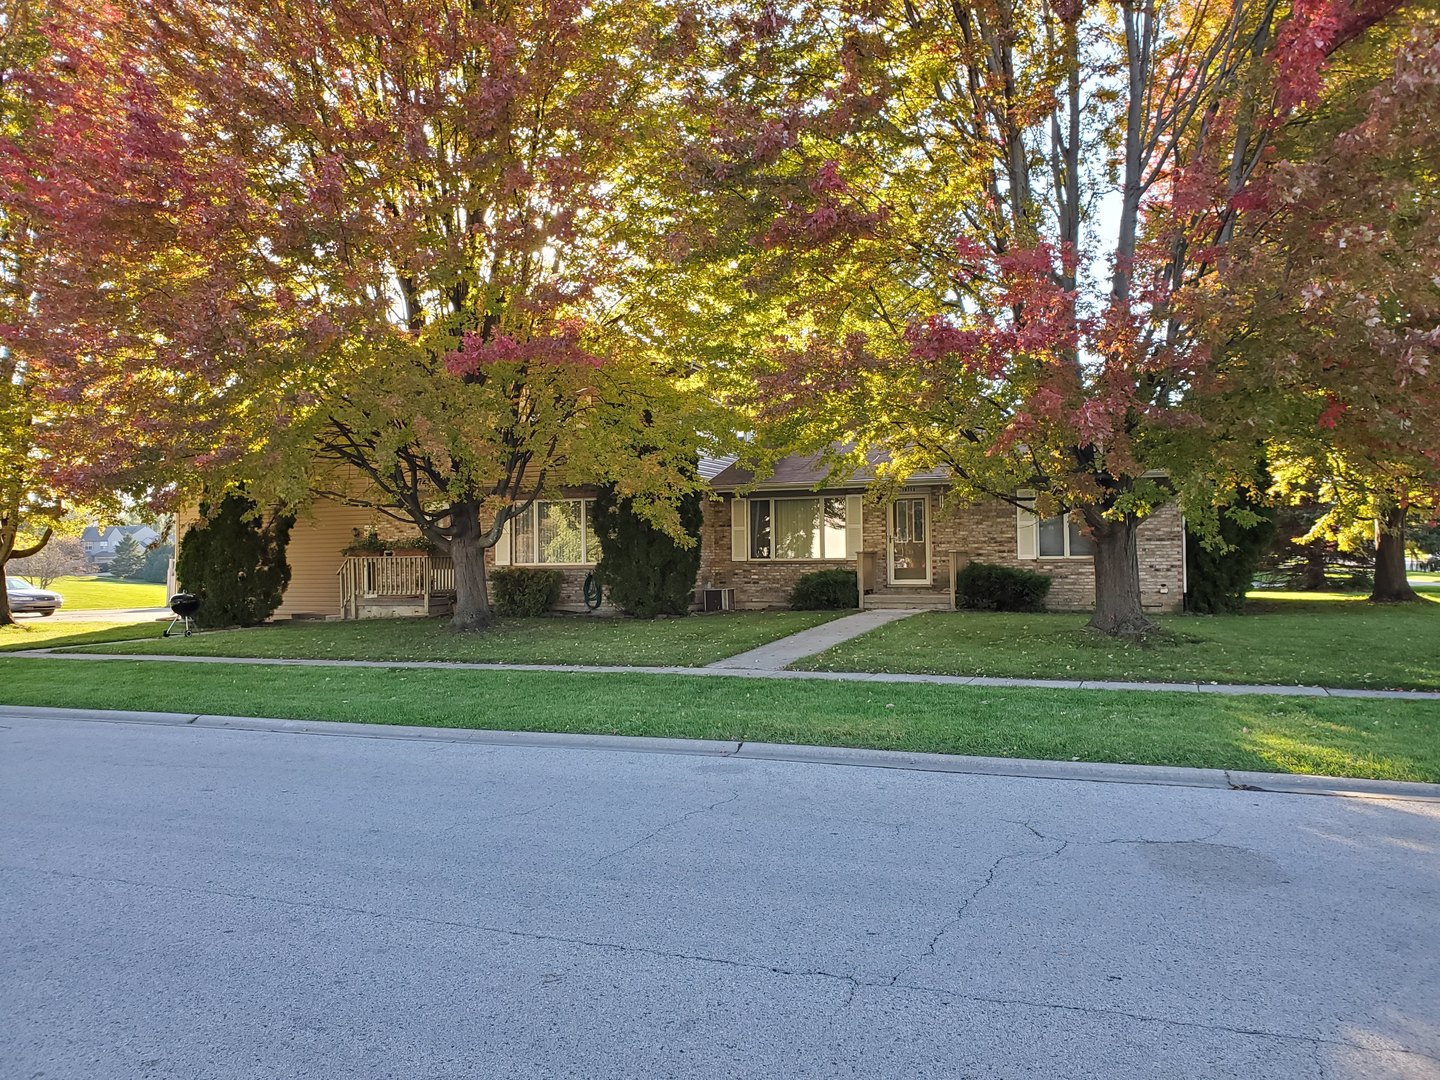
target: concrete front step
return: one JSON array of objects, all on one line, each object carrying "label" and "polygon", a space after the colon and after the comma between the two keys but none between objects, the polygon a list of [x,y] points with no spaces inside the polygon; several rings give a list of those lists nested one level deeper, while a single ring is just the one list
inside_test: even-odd
[{"label": "concrete front step", "polygon": [[908,594],[900,593],[873,593],[863,596],[863,609],[870,610],[950,610],[950,601],[946,594],[927,591]]}]

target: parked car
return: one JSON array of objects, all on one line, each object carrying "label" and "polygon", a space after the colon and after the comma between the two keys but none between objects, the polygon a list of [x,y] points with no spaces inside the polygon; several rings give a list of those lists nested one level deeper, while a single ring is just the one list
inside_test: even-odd
[{"label": "parked car", "polygon": [[1440,554],[1431,554],[1425,562],[1424,565],[1426,571],[1431,572],[1440,572]]},{"label": "parked car", "polygon": [[47,590],[36,588],[23,578],[12,576],[6,576],[5,581],[9,606],[12,613],[34,613],[44,616],[52,615],[64,604],[60,594]]}]

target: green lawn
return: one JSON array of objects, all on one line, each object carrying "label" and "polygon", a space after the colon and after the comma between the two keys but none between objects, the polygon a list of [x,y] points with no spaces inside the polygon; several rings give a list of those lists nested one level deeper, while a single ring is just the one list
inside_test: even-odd
[{"label": "green lawn", "polygon": [[64,602],[62,611],[81,611],[166,606],[167,599],[165,585],[117,580],[98,576],[58,577],[48,588],[60,594]]},{"label": "green lawn", "polygon": [[15,626],[0,626],[0,652],[39,648],[47,648],[140,638],[158,638],[164,626],[157,622],[119,624],[109,621],[58,621],[52,618],[40,619],[22,616]]},{"label": "green lawn", "polygon": [[1345,687],[1440,689],[1440,597],[1430,596],[1417,605],[1377,606],[1351,594],[1302,594],[1265,591],[1256,595],[1244,616],[1174,616],[1160,620],[1173,639],[1143,646],[1128,645],[1084,631],[1086,616],[1066,614],[1027,615],[959,612],[924,614],[891,624],[794,665],[807,670],[912,672],[1009,677],[1322,685]]},{"label": "green lawn", "polygon": [[156,640],[104,649],[129,653],[165,653],[181,651],[192,654],[267,658],[307,658],[658,666],[698,666],[724,658],[837,617],[835,612],[749,612],[654,620],[568,616],[500,620],[493,628],[470,634],[451,634],[444,619],[377,620],[288,624],[200,635],[187,639]]},{"label": "green lawn", "polygon": [[360,722],[800,743],[1065,760],[1103,761],[1440,781],[1440,711],[1434,703],[1179,694],[985,689],[909,684],[871,684],[663,676],[385,669],[320,669],[0,658],[0,703],[214,713]]}]

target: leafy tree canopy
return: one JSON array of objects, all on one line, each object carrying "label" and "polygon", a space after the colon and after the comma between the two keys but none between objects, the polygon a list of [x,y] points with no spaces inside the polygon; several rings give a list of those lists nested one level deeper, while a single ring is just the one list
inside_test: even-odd
[{"label": "leafy tree canopy", "polygon": [[1017,487],[1037,488],[1040,512],[1075,509],[1097,542],[1097,628],[1143,634],[1134,533],[1139,521],[1177,493],[1211,506],[1214,491],[1250,474],[1262,440],[1200,411],[1196,402],[1215,393],[1231,354],[1190,309],[1189,298],[1214,278],[1229,245],[1265,216],[1256,193],[1270,179],[1278,138],[1316,105],[1327,62],[1397,10],[1398,0],[1358,5],[1170,2],[1140,6],[1087,4],[875,3],[856,9],[816,0],[783,9],[759,3],[732,14],[710,35],[717,78],[696,83],[693,99],[711,103],[686,171],[700,225],[687,235],[692,258],[711,275],[710,299],[693,306],[742,339],[755,359],[721,367],[716,385],[750,404],[773,446],[841,447],[836,464],[844,469],[880,452],[883,479],[948,466],[957,498],[1013,497]]},{"label": "leafy tree canopy", "polygon": [[197,481],[247,480],[255,497],[296,502],[316,491],[406,517],[457,560],[457,626],[474,625],[489,616],[481,552],[498,540],[507,517],[563,483],[614,481],[662,528],[679,529],[676,501],[689,487],[676,445],[692,443],[697,405],[682,368],[652,335],[643,313],[657,224],[645,210],[672,101],[668,71],[689,46],[673,12],[648,0],[553,0],[501,7],[452,2],[195,3],[166,0],[134,7],[59,0],[47,30],[50,61],[23,85],[39,119],[5,173],[43,229],[37,286],[51,301],[24,341],[53,366],[69,414],[98,414],[104,438],[88,444],[64,424],[52,431],[50,450],[72,473],[152,490],[161,471],[172,499]]}]

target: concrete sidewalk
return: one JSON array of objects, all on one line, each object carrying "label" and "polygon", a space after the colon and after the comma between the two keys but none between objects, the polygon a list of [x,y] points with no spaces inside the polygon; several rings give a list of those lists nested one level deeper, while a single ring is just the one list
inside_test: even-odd
[{"label": "concrete sidewalk", "polygon": [[858,612],[785,637],[750,650],[709,664],[707,668],[730,671],[776,671],[784,669],[799,660],[812,656],[892,622],[914,615],[918,611],[887,609]]},{"label": "concrete sidewalk", "polygon": [[1313,686],[1083,680],[1058,680],[896,673],[838,672],[732,667],[653,667],[608,665],[514,664],[444,661],[353,660],[220,657],[173,654],[78,653],[35,649],[0,653],[0,664],[7,658],[113,662],[134,661],[147,662],[304,667],[457,670],[585,674],[667,675],[880,683],[907,683],[975,687],[1196,693],[1245,696],[1258,695],[1440,701],[1440,691],[1354,689]]}]

